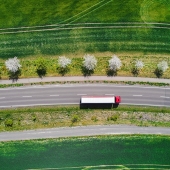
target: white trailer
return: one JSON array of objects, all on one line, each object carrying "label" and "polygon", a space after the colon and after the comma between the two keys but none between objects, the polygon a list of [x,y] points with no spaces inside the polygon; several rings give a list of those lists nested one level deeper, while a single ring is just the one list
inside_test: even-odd
[{"label": "white trailer", "polygon": [[81,99],[81,104],[119,104],[121,101],[121,97],[119,96],[82,96]]}]

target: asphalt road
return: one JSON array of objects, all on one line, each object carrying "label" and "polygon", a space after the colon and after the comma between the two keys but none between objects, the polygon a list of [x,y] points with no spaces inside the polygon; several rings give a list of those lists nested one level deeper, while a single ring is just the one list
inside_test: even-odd
[{"label": "asphalt road", "polygon": [[86,95],[120,95],[122,99],[122,104],[144,105],[161,106],[165,106],[170,107],[170,88],[166,87],[138,86],[122,85],[100,84],[64,84],[62,85],[52,85],[21,87],[0,89],[0,108],[13,107],[27,106],[44,105],[70,104],[79,104],[81,96]]},{"label": "asphalt road", "polygon": [[100,125],[96,126],[85,126],[75,127],[55,128],[50,129],[32,130],[25,131],[7,132],[1,132],[0,135],[0,141],[22,140],[38,139],[53,138],[66,137],[85,136],[102,135],[121,134],[159,134],[170,135],[170,129],[168,128],[154,127],[142,127],[123,125],[107,125],[101,126],[103,125]]}]

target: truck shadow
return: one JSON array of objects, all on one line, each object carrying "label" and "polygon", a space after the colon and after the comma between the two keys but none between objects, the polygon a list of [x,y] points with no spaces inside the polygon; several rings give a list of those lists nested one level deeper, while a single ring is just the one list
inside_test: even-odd
[{"label": "truck shadow", "polygon": [[84,104],[80,103],[80,109],[107,109],[116,108],[120,105],[118,104],[114,104],[106,103],[102,104],[100,103],[101,104],[94,103],[96,104],[90,104],[92,103],[86,104],[88,103]]}]

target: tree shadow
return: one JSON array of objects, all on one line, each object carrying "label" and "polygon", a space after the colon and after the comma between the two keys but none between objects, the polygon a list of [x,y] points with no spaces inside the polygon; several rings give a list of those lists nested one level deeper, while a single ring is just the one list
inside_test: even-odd
[{"label": "tree shadow", "polygon": [[63,76],[69,72],[71,70],[67,67],[65,68],[59,67],[57,69],[59,74],[61,74]]},{"label": "tree shadow", "polygon": [[139,74],[139,69],[138,69],[134,67],[135,68],[132,68],[131,72],[136,78]]},{"label": "tree shadow", "polygon": [[117,70],[113,70],[107,69],[106,73],[108,77],[109,75],[110,77],[113,76],[117,76]]},{"label": "tree shadow", "polygon": [[39,68],[41,69],[37,69],[36,71],[39,77],[42,78],[47,74],[46,68]]},{"label": "tree shadow", "polygon": [[8,73],[9,75],[9,79],[13,81],[11,82],[17,82],[19,78],[19,77],[21,74],[21,70],[19,69],[18,71],[14,72],[9,71]]},{"label": "tree shadow", "polygon": [[86,67],[82,66],[81,69],[82,72],[85,77],[87,76],[91,76],[94,72],[94,70],[88,70]]},{"label": "tree shadow", "polygon": [[158,78],[162,77],[163,73],[163,71],[157,68],[156,68],[154,72],[154,73],[157,77]]}]

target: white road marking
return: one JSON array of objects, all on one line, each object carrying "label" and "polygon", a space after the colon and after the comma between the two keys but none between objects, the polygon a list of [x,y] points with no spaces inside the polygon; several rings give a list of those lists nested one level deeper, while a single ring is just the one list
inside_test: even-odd
[{"label": "white road marking", "polygon": [[21,96],[24,97],[33,97],[31,96]]},{"label": "white road marking", "polygon": [[162,98],[170,98],[170,97],[166,96],[159,96]]},{"label": "white road marking", "polygon": [[107,95],[115,95],[113,94],[104,94]]},{"label": "white road marking", "polygon": [[86,94],[76,94],[79,95],[88,95]]},{"label": "white road marking", "polygon": [[49,95],[52,96],[60,96],[58,95]]},{"label": "white road marking", "polygon": [[132,95],[135,96],[143,96],[141,95]]}]

